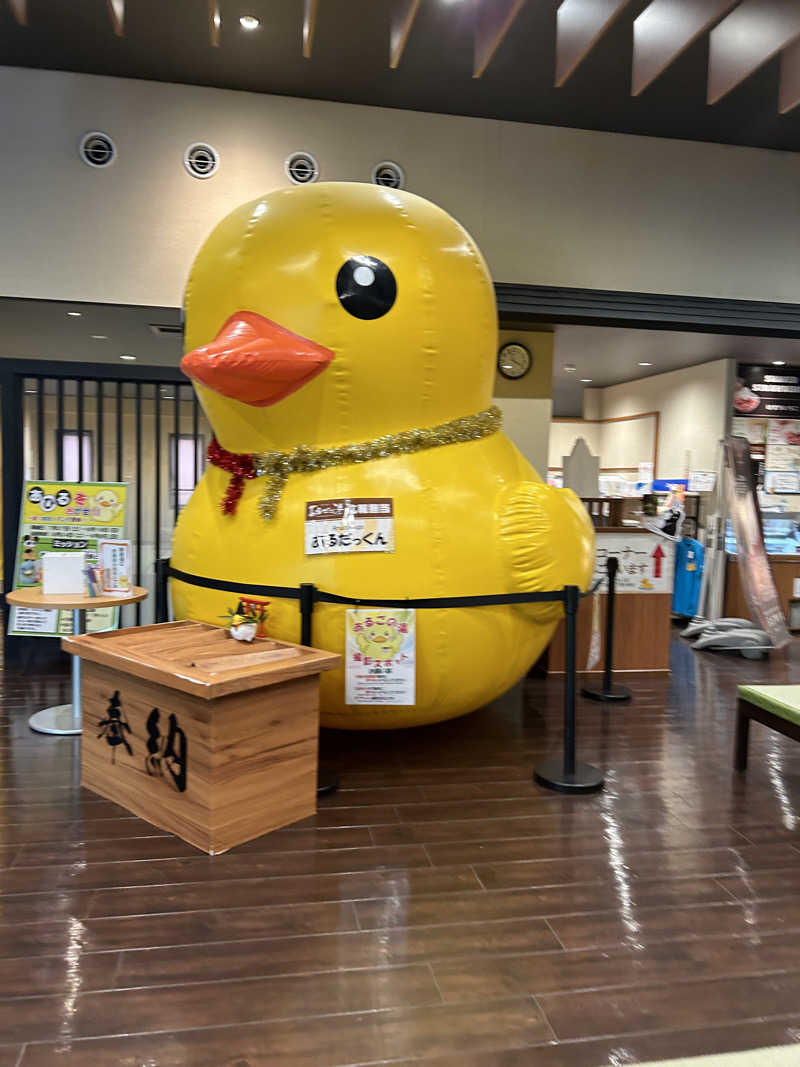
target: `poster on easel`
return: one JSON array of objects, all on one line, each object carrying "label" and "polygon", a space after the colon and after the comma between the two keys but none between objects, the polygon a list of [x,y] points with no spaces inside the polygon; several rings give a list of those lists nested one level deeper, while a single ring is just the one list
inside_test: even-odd
[{"label": "poster on easel", "polygon": [[[98,563],[98,541],[125,539],[127,483],[106,483],[29,480],[24,482],[14,572],[14,590],[41,587],[43,555],[48,552],[84,552],[88,564]],[[41,609],[13,607],[9,613],[8,635],[59,637],[72,634],[72,612],[67,609]],[[87,633],[96,633],[117,628],[119,620],[119,607],[86,610]]]}]

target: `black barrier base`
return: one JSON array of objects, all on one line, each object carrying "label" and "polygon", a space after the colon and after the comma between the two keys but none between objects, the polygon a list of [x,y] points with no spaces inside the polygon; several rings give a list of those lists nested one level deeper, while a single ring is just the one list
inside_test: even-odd
[{"label": "black barrier base", "polygon": [[604,784],[604,775],[597,767],[577,762],[573,774],[565,774],[563,757],[556,757],[544,761],[536,766],[534,770],[534,782],[546,788],[565,793],[578,794],[595,792],[601,790]]},{"label": "black barrier base", "polygon": [[605,702],[624,702],[632,699],[632,692],[627,688],[623,686],[615,684],[611,684],[608,688],[600,688],[582,687],[581,692],[582,696],[593,700]]},{"label": "black barrier base", "polygon": [[320,765],[318,769],[317,796],[322,796],[329,795],[337,791],[339,786],[339,776],[330,766]]}]

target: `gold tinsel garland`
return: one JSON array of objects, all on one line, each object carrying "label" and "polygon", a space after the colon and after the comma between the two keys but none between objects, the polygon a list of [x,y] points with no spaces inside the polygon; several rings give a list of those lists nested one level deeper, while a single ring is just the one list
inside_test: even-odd
[{"label": "gold tinsel garland", "polygon": [[315,471],[337,466],[362,463],[394,455],[409,454],[436,447],[482,439],[500,430],[502,422],[502,413],[496,405],[473,415],[464,416],[436,426],[403,431],[360,443],[330,448],[311,448],[301,444],[290,452],[271,451],[252,455],[253,473],[256,477],[266,476],[267,482],[259,503],[259,512],[266,521],[272,519],[276,513],[283,489],[290,474]]}]

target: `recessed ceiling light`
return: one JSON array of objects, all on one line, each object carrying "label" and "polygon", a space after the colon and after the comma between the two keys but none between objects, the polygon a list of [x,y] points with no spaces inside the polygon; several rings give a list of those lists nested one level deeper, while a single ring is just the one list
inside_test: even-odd
[{"label": "recessed ceiling light", "polygon": [[91,339],[100,340],[104,340],[108,339],[108,335],[94,334],[93,334],[89,336]]},{"label": "recessed ceiling light", "polygon": [[69,311],[67,312],[67,316],[72,317],[81,317],[82,313],[78,311]]},{"label": "recessed ceiling light", "polygon": [[247,31],[252,31],[260,27],[260,20],[254,16],[250,15],[242,15],[239,20],[241,28]]},{"label": "recessed ceiling light", "polygon": [[771,365],[778,366],[783,366],[785,365],[785,361],[781,360],[773,360]]},{"label": "recessed ceiling light", "polygon": [[592,379],[586,378],[582,378],[581,380],[580,378],[580,382],[585,383],[591,383],[592,381]]},{"label": "recessed ceiling light", "polygon": [[119,359],[126,361],[135,361],[137,357],[132,354],[120,354]]},{"label": "recessed ceiling light", "polygon": [[574,372],[576,369],[576,365],[572,364],[565,364],[562,369],[566,372]]},{"label": "recessed ceiling light", "polygon": [[637,364],[641,367],[649,367],[653,365],[651,362],[641,361]]}]

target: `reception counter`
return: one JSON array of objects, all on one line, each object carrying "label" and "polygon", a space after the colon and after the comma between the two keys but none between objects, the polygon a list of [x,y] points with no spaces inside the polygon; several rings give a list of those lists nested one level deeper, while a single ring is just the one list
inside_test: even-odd
[{"label": "reception counter", "polygon": [[[668,671],[674,552],[674,544],[640,527],[604,527],[596,530],[596,555],[593,582],[606,576],[606,559],[615,555],[619,561],[616,589],[614,659],[615,671]],[[577,667],[582,672],[586,670],[592,630],[592,596],[581,599],[577,620]],[[564,626],[562,621],[549,648],[546,670],[557,673],[564,671]],[[606,599],[604,581],[599,590],[601,651],[599,662],[591,669],[599,673],[603,670]]]},{"label": "reception counter", "polygon": [[[787,620],[789,616],[789,603],[793,596],[794,580],[800,578],[800,556],[785,555],[770,555],[769,559],[781,607]],[[751,618],[750,611],[746,602],[739,572],[739,563],[736,556],[729,555],[726,562],[726,578],[724,602],[724,616],[729,617]]]}]

